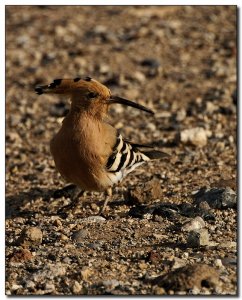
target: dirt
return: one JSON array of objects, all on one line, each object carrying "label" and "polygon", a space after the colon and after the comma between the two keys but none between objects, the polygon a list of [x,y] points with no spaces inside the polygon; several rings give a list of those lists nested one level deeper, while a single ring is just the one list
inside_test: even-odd
[{"label": "dirt", "polygon": [[[236,57],[237,53],[236,34],[236,20],[237,8],[232,6],[6,6],[6,295],[188,295],[195,294],[237,295],[237,209],[236,200],[237,164],[236,139],[237,117]],[[34,93],[34,87],[39,84],[48,84],[56,78],[71,78],[89,76],[107,85],[113,93],[147,106],[156,112],[155,117],[134,109],[115,105],[110,109],[110,121],[125,138],[136,143],[151,143],[159,149],[170,154],[169,158],[149,162],[133,172],[113,189],[112,198],[103,193],[86,192],[81,196],[77,205],[63,213],[57,213],[61,208],[71,202],[71,194],[56,191],[67,185],[55,169],[54,163],[49,151],[49,141],[58,130],[69,107],[69,101],[58,97],[38,96]],[[103,216],[97,215],[107,196],[110,201]],[[195,195],[202,195],[206,193],[197,200]],[[189,269],[192,275],[186,275]],[[204,270],[204,277],[199,273]]]}]

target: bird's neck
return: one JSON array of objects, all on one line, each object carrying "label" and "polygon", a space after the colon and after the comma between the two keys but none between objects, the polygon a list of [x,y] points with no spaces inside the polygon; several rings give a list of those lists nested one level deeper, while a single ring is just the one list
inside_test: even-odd
[{"label": "bird's neck", "polygon": [[107,107],[105,106],[97,106],[95,105],[88,107],[76,105],[77,104],[72,103],[71,106],[69,114],[75,118],[78,118],[89,117],[96,120],[101,122],[105,120],[107,117]]}]

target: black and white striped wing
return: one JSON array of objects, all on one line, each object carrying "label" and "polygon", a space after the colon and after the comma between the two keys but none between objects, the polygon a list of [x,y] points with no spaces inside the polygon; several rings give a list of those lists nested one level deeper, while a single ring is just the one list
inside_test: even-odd
[{"label": "black and white striped wing", "polygon": [[115,176],[112,176],[113,180],[111,181],[115,181],[115,183],[119,181],[125,176],[137,167],[145,162],[150,160],[150,158],[142,153],[137,149],[129,143],[123,140],[122,136],[119,134],[117,138],[117,142],[113,148],[113,152],[110,156],[107,162],[106,167],[107,171],[111,173],[111,174]]}]

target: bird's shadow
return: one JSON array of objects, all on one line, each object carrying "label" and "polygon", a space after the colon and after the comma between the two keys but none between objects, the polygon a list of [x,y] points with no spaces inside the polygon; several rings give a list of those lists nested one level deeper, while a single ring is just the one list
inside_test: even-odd
[{"label": "bird's shadow", "polygon": [[[36,213],[40,214],[51,215],[59,215],[64,217],[66,214],[59,213],[58,207],[55,211],[50,211],[50,205],[51,201],[55,201],[60,199],[60,203],[59,210],[61,207],[61,197],[72,199],[72,197],[75,192],[75,185],[71,184],[59,189],[51,189],[35,187],[27,191],[14,194],[6,196],[5,207],[5,218],[8,219],[18,217],[33,217]],[[116,201],[110,201],[109,205],[113,207],[126,203],[125,200],[120,199]],[[81,201],[82,206],[90,205],[90,197],[87,197],[87,199]],[[97,199],[101,207],[104,202],[104,200]],[[41,199],[41,203],[37,206],[36,202]]]},{"label": "bird's shadow", "polygon": [[29,203],[33,203],[38,199],[42,198],[43,201],[49,201],[50,199],[54,194],[56,190],[55,189],[51,189],[35,187],[25,192],[21,192],[17,194],[14,194],[6,196],[5,201],[5,218],[7,219],[15,217],[32,216],[36,213],[36,209],[31,210],[31,206],[30,204],[30,209],[24,209],[25,206]]}]

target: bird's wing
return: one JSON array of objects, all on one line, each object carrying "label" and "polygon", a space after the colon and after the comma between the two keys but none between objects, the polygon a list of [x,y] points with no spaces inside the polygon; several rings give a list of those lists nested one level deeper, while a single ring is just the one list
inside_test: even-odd
[{"label": "bird's wing", "polygon": [[120,133],[118,134],[116,142],[108,159],[106,164],[106,168],[108,172],[116,173],[122,171],[125,175],[141,164],[152,159],[156,159],[163,158],[169,155],[165,153],[160,151],[155,150],[145,151],[141,151],[136,147],[145,147],[152,148],[152,146],[144,145],[137,144],[128,142],[129,141],[124,140]]}]

